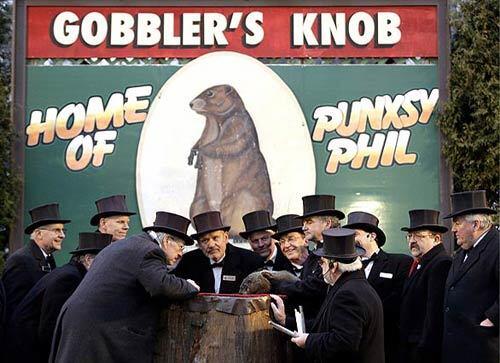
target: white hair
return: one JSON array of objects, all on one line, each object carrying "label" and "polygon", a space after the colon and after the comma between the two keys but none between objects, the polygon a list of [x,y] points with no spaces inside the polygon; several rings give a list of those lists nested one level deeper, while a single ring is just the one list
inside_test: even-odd
[{"label": "white hair", "polygon": [[340,273],[357,271],[362,269],[363,268],[362,263],[360,257],[357,257],[355,261],[350,263],[345,263],[339,262],[337,261],[338,266],[338,270]]},{"label": "white hair", "polygon": [[492,220],[491,216],[486,214],[467,214],[469,215],[465,215],[465,220],[470,223],[473,223],[474,221],[478,221],[481,230],[485,230],[491,227],[493,223]]}]

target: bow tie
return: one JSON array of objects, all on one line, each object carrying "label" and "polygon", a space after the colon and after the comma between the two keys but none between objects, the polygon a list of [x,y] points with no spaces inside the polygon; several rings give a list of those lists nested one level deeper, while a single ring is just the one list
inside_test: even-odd
[{"label": "bow tie", "polygon": [[294,266],[293,265],[293,269],[294,273],[299,274],[300,274],[303,268],[303,266],[298,267]]},{"label": "bow tie", "polygon": [[219,261],[221,262],[218,262],[211,264],[211,268],[215,268],[220,267],[222,268],[224,266],[224,262],[223,261]]},{"label": "bow tie", "polygon": [[264,265],[267,267],[273,267],[274,265],[274,261],[272,260],[269,260],[265,261]]},{"label": "bow tie", "polygon": [[54,257],[52,255],[48,255],[45,259],[47,265],[50,266],[51,269],[55,269],[56,267],[56,263]]},{"label": "bow tie", "polygon": [[377,253],[373,253],[371,257],[367,259],[363,260],[362,261],[363,268],[367,268],[365,267],[371,262],[377,261],[376,260],[378,256]]}]

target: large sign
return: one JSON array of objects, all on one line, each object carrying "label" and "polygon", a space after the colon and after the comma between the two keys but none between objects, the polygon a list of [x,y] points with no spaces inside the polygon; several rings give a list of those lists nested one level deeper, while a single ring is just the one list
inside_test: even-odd
[{"label": "large sign", "polygon": [[216,50],[228,50],[248,54],[254,57],[437,57],[437,6],[407,6],[292,7],[264,7],[246,6],[242,7],[98,7],[29,7],[28,12],[28,58],[137,57],[194,57]]},{"label": "large sign", "polygon": [[440,96],[438,66],[432,60],[424,64],[341,64],[304,61],[264,63],[261,57],[323,57],[437,57],[437,6],[299,7],[59,7],[27,7],[27,58],[142,57],[192,58],[179,64],[55,66],[28,65],[23,144],[25,157],[24,218],[29,221],[28,208],[54,200],[61,204],[62,214],[72,219],[64,252],[74,248],[78,232],[92,230],[89,221],[95,210],[94,200],[113,194],[126,194],[129,208],[139,213],[132,219],[131,234],[152,223],[157,210],[170,211],[191,217],[206,210],[221,210],[235,240],[242,229],[242,214],[264,208],[276,217],[289,213],[302,214],[302,196],[317,193],[335,194],[337,207],[347,213],[361,209],[378,215],[388,239],[385,249],[401,252],[408,250],[400,228],[408,223],[409,208],[440,208],[440,158],[439,133],[435,121]]}]

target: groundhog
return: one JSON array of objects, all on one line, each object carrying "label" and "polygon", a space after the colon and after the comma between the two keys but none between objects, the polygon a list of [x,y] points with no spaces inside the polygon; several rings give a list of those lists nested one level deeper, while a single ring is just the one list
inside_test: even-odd
[{"label": "groundhog", "polygon": [[252,294],[271,293],[271,284],[269,280],[265,277],[265,274],[269,274],[273,276],[273,280],[280,281],[287,281],[292,282],[300,280],[295,275],[287,271],[272,271],[262,270],[250,274],[241,282],[239,293],[242,294]]},{"label": "groundhog", "polygon": [[243,230],[242,215],[257,210],[268,210],[272,215],[274,207],[266,162],[260,150],[258,137],[254,123],[244,104],[236,90],[231,85],[218,85],[207,89],[190,102],[190,107],[196,112],[206,117],[205,127],[199,139],[192,148],[187,163],[192,166],[195,156],[196,160],[195,166],[198,170],[195,194],[190,209],[190,217],[211,210],[217,210],[221,211],[223,222],[231,226],[230,234],[235,237],[239,231]]}]

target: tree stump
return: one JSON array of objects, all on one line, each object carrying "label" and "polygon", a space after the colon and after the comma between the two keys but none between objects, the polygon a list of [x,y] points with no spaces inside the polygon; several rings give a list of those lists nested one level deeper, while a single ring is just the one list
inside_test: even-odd
[{"label": "tree stump", "polygon": [[269,295],[242,295],[200,294],[193,299],[182,303],[171,305],[163,311],[160,320],[155,352],[155,362],[187,363],[196,362],[222,362],[227,363],[234,362],[279,363],[291,362],[291,347],[287,336],[275,330],[268,324],[270,303]]}]

